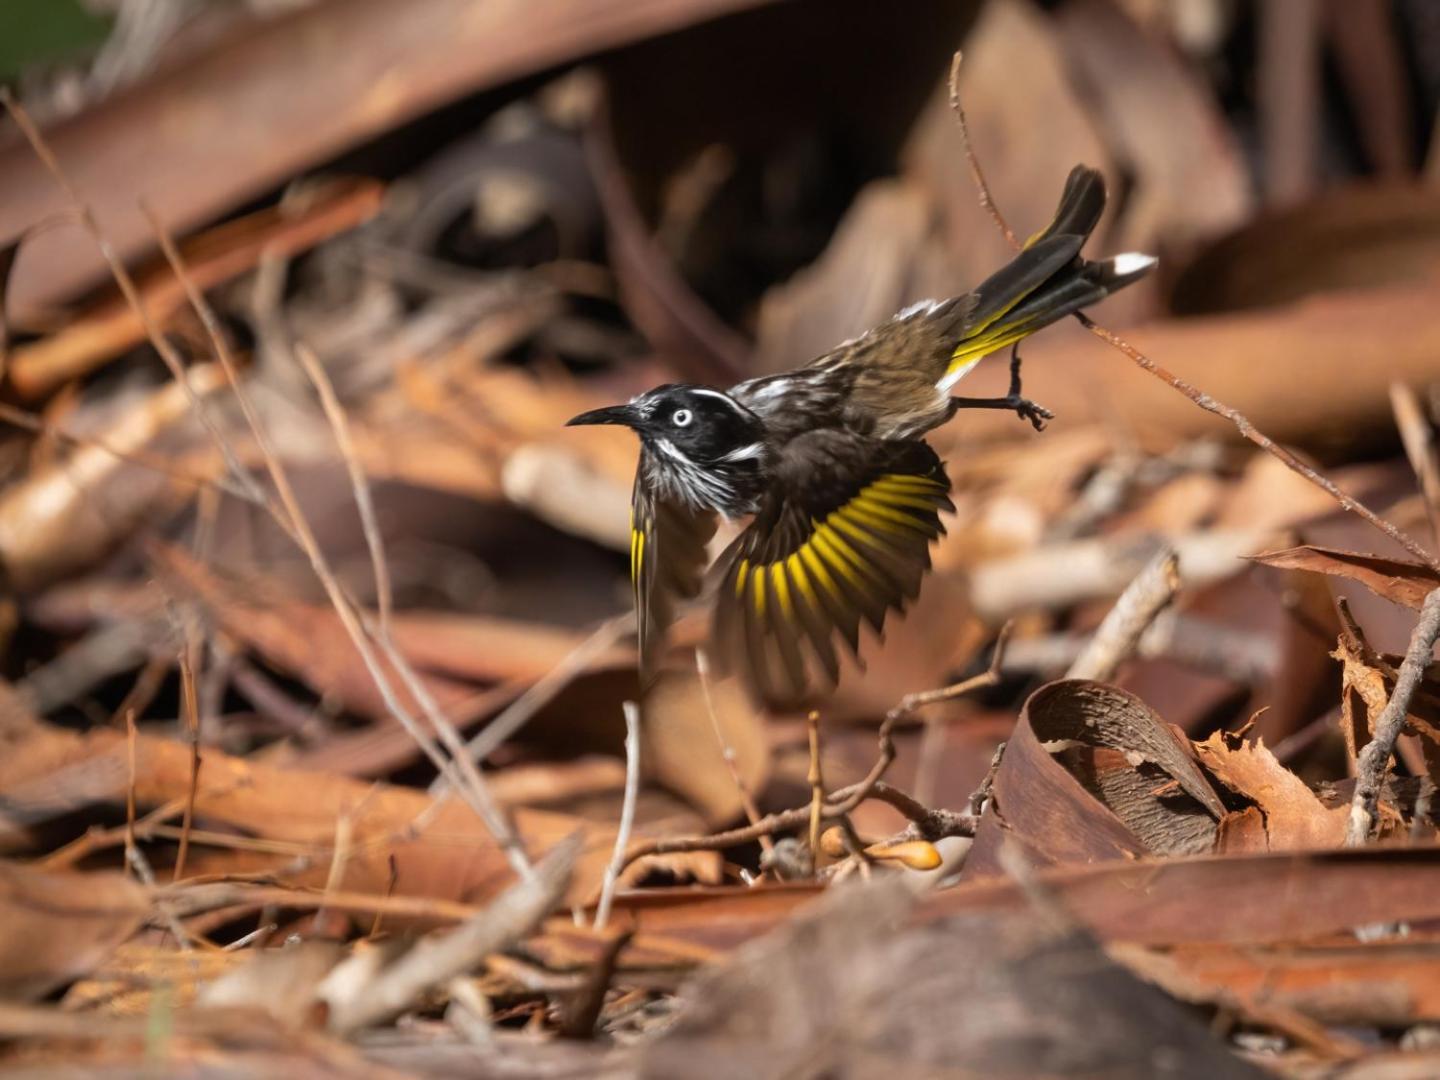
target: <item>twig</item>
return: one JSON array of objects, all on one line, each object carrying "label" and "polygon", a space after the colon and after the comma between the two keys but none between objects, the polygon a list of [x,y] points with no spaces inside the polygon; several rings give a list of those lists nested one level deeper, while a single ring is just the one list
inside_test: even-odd
[{"label": "twig", "polygon": [[1279,445],[1258,429],[1239,411],[1218,401],[1156,363],[1113,332],[1097,324],[1081,312],[1075,317],[1095,335],[1115,347],[1142,368],[1166,382],[1201,408],[1230,421],[1245,438],[1276,458],[1288,468],[1331,495],[1343,508],[1367,521],[1432,569],[1440,573],[1440,560],[1410,536],[1343,491],[1332,481],[1305,463],[1291,451]]},{"label": "twig", "polygon": [[1398,738],[1404,728],[1410,702],[1421,682],[1440,632],[1440,588],[1427,595],[1398,673],[1390,699],[1373,725],[1373,736],[1357,758],[1357,780],[1351,806],[1346,835],[1346,846],[1360,846],[1366,842],[1372,829],[1385,775]]},{"label": "twig", "polygon": [[[145,886],[158,892],[156,879],[152,868],[136,843],[136,827],[137,735],[133,710],[126,713],[127,737],[127,761],[126,820],[124,836],[124,848],[126,864]],[[192,945],[172,906],[157,894],[155,903],[176,941],[177,947],[184,951],[190,951]]]},{"label": "twig", "polygon": [[1122,593],[1105,617],[1085,648],[1066,673],[1067,678],[1101,680],[1109,680],[1123,661],[1134,653],[1141,637],[1160,613],[1173,599],[1180,585],[1178,557],[1174,550],[1167,547],[1158,552]]},{"label": "twig", "polygon": [[[466,744],[466,753],[473,762],[482,762],[520,729],[598,656],[605,652],[625,633],[633,629],[633,613],[607,620],[489,723]],[[432,787],[433,794],[445,783],[441,778]]]},{"label": "twig", "polygon": [[641,751],[640,728],[641,717],[638,705],[632,701],[625,701],[623,705],[626,728],[625,746],[626,754],[626,776],[621,815],[612,858],[606,871],[593,925],[596,930],[603,930],[608,920],[619,876],[627,864],[626,852],[634,820],[640,777],[640,755]]},{"label": "twig", "polygon": [[393,592],[383,538],[379,525],[370,486],[354,444],[346,414],[339,401],[331,381],[311,349],[303,343],[296,343],[292,351],[317,392],[349,475],[375,580],[379,628],[382,635],[389,636]]},{"label": "twig", "polygon": [[962,140],[963,151],[979,193],[979,200],[982,207],[990,216],[1011,247],[1018,250],[1021,246],[1015,234],[1009,226],[992,196],[972,145],[967,121],[958,87],[958,79],[963,57],[962,51],[956,51],[953,57],[949,78],[949,95],[950,105],[956,117]]},{"label": "twig", "polygon": [[[923,708],[978,690],[998,685],[1002,676],[1002,668],[1014,623],[1008,620],[997,635],[990,662],[985,672],[944,688],[909,694],[887,713],[879,732],[880,755],[866,780],[878,781],[888,769],[895,755],[892,733],[896,724]],[[919,753],[916,781],[917,796],[926,803],[932,798],[936,780],[935,773],[942,750],[941,739],[945,730],[942,721],[928,720],[924,726]],[[862,796],[854,800],[855,805],[864,800]]]},{"label": "twig", "polygon": [[179,668],[181,676],[182,710],[185,720],[186,737],[191,749],[189,781],[182,820],[178,851],[171,881],[179,881],[183,875],[188,852],[201,764],[199,733],[198,699],[191,650],[187,643],[179,652]]},{"label": "twig", "polygon": [[822,855],[819,843],[825,798],[823,775],[821,765],[819,725],[820,717],[819,711],[811,710],[806,717],[809,755],[809,764],[807,780],[811,788],[811,795],[808,842],[811,854],[812,869],[818,872]]},{"label": "twig", "polygon": [[[934,840],[947,836],[973,836],[975,819],[966,813],[930,808],[909,794],[882,781],[862,782],[844,787],[827,795],[822,814],[823,820],[841,820],[863,801],[873,799],[887,803],[916,825],[923,838]],[[700,851],[712,851],[757,841],[762,836],[772,836],[808,825],[812,810],[808,801],[805,806],[768,815],[754,824],[706,836],[653,839],[632,845],[625,855],[625,866],[649,856]]]},{"label": "twig", "polygon": [[[710,685],[710,672],[708,658],[704,648],[697,648],[695,655],[697,672],[703,702],[711,722],[721,754],[737,790],[747,822],[753,825],[761,819],[759,809],[749,788],[740,773],[735,752],[726,739],[715,708]],[[766,835],[759,838],[762,850],[766,856],[773,856],[774,839]]]},{"label": "twig", "polygon": [[[1219,674],[1242,683],[1256,684],[1272,677],[1280,661],[1278,649],[1272,639],[1260,633],[1167,609],[1142,633],[1133,654],[1141,658],[1166,658],[1199,670]],[[1054,678],[1068,670],[1090,646],[1090,635],[1075,633],[1061,633],[1022,639],[1009,645],[1004,666],[1005,675],[1026,674]]]},{"label": "twig", "polygon": [[1409,386],[1397,382],[1390,385],[1390,398],[1397,425],[1407,457],[1420,484],[1433,537],[1440,543],[1440,456],[1437,452],[1434,428],[1424,412],[1415,393]]},{"label": "twig", "polygon": [[281,501],[278,509],[268,499],[263,503],[279,526],[304,553],[386,705],[439,771],[456,775],[462,796],[486,825],[516,871],[527,878],[535,871],[519,840],[491,798],[477,767],[463,752],[463,742],[410,665],[388,639],[380,634],[378,644],[451,754],[449,759],[399,698],[376,653],[376,637],[337,580],[299,504],[288,476],[242,383],[218,318],[192,278],[174,241],[162,222],[146,209],[164,254],[205,330]]},{"label": "twig", "polygon": [[135,711],[132,707],[124,712],[125,719],[127,746],[126,821],[124,835],[124,848],[127,865],[133,865],[132,852],[136,847],[135,827],[137,811],[136,785],[137,781],[137,744],[138,740]]},{"label": "twig", "polygon": [[[1172,386],[1199,407],[1231,422],[1242,436],[1279,460],[1287,467],[1331,495],[1344,509],[1361,517],[1433,569],[1440,573],[1440,561],[1410,536],[1344,492],[1330,480],[1302,461],[1292,452],[1280,446],[1259,430],[1240,412],[1218,401],[1156,363],[1113,332],[1097,324],[1081,311],[1074,315],[1091,333],[1115,347],[1143,369]],[[957,53],[952,64],[950,83],[951,102],[956,114],[965,154],[978,190],[981,204],[989,213],[1012,247],[1018,250],[1020,246],[995,203],[982,169],[974,153],[958,92],[958,77],[961,55]]]},{"label": "twig", "polygon": [[505,947],[529,932],[548,914],[567,888],[582,839],[578,833],[563,841],[542,860],[534,875],[511,886],[481,912],[447,933],[424,936],[407,952],[370,980],[331,980],[327,1024],[332,1031],[349,1033],[394,1017],[418,1000],[429,988],[443,984],[478,965],[490,953]]}]

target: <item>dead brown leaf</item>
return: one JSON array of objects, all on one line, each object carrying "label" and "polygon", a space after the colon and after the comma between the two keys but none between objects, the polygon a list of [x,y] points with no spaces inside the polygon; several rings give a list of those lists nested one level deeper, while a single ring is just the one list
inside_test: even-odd
[{"label": "dead brown leaf", "polygon": [[[192,873],[286,870],[286,880],[300,885],[324,885],[330,866],[338,818],[346,815],[351,823],[351,850],[344,867],[343,889],[382,894],[392,887],[397,895],[482,901],[502,889],[513,877],[505,856],[473,811],[457,798],[435,801],[421,791],[379,783],[372,784],[329,773],[292,770],[205,750],[193,805],[197,828],[225,827],[241,834],[235,845],[216,836],[189,854]],[[48,728],[44,737],[22,745],[0,771],[0,794],[8,815],[20,822],[38,822],[77,805],[125,801],[127,749],[123,734],[97,730],[83,736]],[[613,845],[614,827],[547,811],[517,809],[513,816],[515,830],[531,855],[537,857],[577,831],[584,838],[569,896],[573,902],[585,902],[597,889]],[[136,748],[135,798],[142,811],[186,798],[190,789],[190,750],[182,743],[141,735]],[[245,836],[278,843],[252,850]]]},{"label": "dead brown leaf", "polygon": [[1201,763],[1210,774],[1235,793],[1251,801],[1263,813],[1264,831],[1270,850],[1331,848],[1340,846],[1344,837],[1346,809],[1326,807],[1299,777],[1279,763],[1260,738],[1252,742],[1217,732],[1194,746]]},{"label": "dead brown leaf", "polygon": [[1418,610],[1427,594],[1440,585],[1440,574],[1422,564],[1372,555],[1307,545],[1259,554],[1249,558],[1266,565],[1301,570],[1350,579],[1358,582],[1385,599]]},{"label": "dead brown leaf", "polygon": [[0,860],[0,998],[38,998],[57,986],[90,972],[138,929],[152,909],[145,889],[120,873],[84,873],[42,870],[21,864]]}]

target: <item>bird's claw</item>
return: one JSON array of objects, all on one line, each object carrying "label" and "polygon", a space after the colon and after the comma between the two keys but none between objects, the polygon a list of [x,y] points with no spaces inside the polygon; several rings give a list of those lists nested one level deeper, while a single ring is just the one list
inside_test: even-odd
[{"label": "bird's claw", "polygon": [[1027,398],[1012,396],[1008,403],[1019,418],[1029,421],[1036,431],[1043,431],[1046,422],[1054,418],[1054,413],[1050,410]]}]

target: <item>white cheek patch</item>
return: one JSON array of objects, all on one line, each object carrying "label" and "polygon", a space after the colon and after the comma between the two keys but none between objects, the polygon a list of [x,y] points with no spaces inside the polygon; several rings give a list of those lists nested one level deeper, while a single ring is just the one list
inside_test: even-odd
[{"label": "white cheek patch", "polygon": [[666,457],[679,462],[690,464],[690,459],[668,439],[660,438],[655,438],[653,442],[656,449]]},{"label": "white cheek patch", "polygon": [[737,462],[759,458],[764,452],[764,443],[757,442],[742,446],[725,454],[721,460],[728,462]]}]

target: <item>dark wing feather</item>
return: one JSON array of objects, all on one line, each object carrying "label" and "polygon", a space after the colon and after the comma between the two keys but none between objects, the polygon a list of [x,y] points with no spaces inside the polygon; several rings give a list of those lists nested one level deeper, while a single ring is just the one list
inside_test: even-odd
[{"label": "dark wing feather", "polygon": [[664,643],[666,631],[674,618],[677,602],[695,598],[701,591],[707,559],[706,546],[716,531],[717,517],[713,512],[692,510],[675,502],[657,497],[645,489],[643,461],[637,472],[632,498],[631,531],[631,570],[642,672],[651,672]]},{"label": "dark wing feather", "polygon": [[753,523],[720,558],[711,649],[721,671],[738,671],[757,698],[776,708],[795,708],[805,703],[821,685],[833,686],[840,676],[835,637],[857,654],[862,620],[879,633],[887,615],[916,597],[930,562],[929,545],[944,533],[939,514],[951,510],[949,483],[939,459],[923,441],[876,441],[836,429],[804,434],[787,445],[774,472],[771,490]]}]

